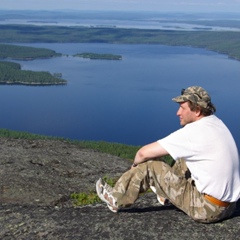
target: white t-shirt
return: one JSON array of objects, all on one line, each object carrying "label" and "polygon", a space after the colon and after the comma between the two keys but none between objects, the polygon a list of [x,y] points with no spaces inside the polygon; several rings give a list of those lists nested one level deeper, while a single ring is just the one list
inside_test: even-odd
[{"label": "white t-shirt", "polygon": [[240,197],[240,164],[238,151],[234,140],[230,132],[223,122],[214,115],[211,115],[186,125],[181,129],[158,141],[165,150],[176,160],[182,158],[184,158],[189,169],[192,177],[199,192],[208,194],[222,201],[233,202],[237,201]]}]

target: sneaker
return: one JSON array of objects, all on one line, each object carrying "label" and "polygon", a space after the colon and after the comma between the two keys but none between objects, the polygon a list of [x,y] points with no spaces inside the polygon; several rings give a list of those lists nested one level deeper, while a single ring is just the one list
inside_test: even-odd
[{"label": "sneaker", "polygon": [[156,192],[156,188],[154,186],[150,186],[151,190],[158,196],[157,197],[158,202],[162,205],[165,206],[171,205],[171,202],[167,199],[161,196],[157,195],[158,194]]},{"label": "sneaker", "polygon": [[100,178],[96,183],[96,191],[99,197],[103,202],[107,203],[108,208],[113,212],[117,213],[119,209],[118,208],[116,205],[116,200],[112,195],[112,187],[110,186],[106,183]]}]

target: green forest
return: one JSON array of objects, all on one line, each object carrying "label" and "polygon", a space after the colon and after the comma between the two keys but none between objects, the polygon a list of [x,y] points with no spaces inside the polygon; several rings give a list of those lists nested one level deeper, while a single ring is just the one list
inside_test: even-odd
[{"label": "green forest", "polygon": [[53,85],[60,84],[62,85],[67,83],[66,80],[56,77],[55,77],[48,72],[38,72],[26,70],[21,70],[21,65],[17,63],[10,62],[4,61],[0,61],[0,84],[14,84],[35,85]]},{"label": "green forest", "polygon": [[0,29],[1,33],[0,38],[0,42],[5,43],[15,43],[17,38],[17,43],[32,43],[36,42],[55,43],[106,43],[137,44],[157,44],[177,46],[189,46],[203,48],[225,54],[232,58],[240,60],[240,32],[212,31],[179,31],[143,29],[128,29],[96,27],[91,28],[83,27],[48,26],[18,25],[0,25]]},{"label": "green forest", "polygon": [[41,48],[27,47],[23,46],[19,46],[7,44],[0,44],[0,58],[6,58],[17,59],[30,60],[38,58],[48,58],[57,56],[61,56],[61,54],[57,53],[54,51],[49,49]]},{"label": "green forest", "polygon": [[72,56],[77,57],[79,57],[93,59],[111,60],[122,60],[122,56],[120,55],[109,54],[105,54],[89,53],[79,53]]}]

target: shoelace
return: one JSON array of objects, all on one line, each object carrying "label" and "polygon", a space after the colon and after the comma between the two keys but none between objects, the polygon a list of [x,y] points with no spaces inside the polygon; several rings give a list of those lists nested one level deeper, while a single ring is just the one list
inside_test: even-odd
[{"label": "shoelace", "polygon": [[111,186],[106,183],[105,184],[103,187],[108,193],[111,193],[113,189]]}]

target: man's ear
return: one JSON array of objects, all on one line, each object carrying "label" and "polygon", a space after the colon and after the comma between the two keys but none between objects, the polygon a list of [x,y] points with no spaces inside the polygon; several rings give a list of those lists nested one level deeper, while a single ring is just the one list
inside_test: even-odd
[{"label": "man's ear", "polygon": [[197,108],[195,111],[195,115],[198,117],[202,116],[201,115],[201,111],[200,108]]}]

